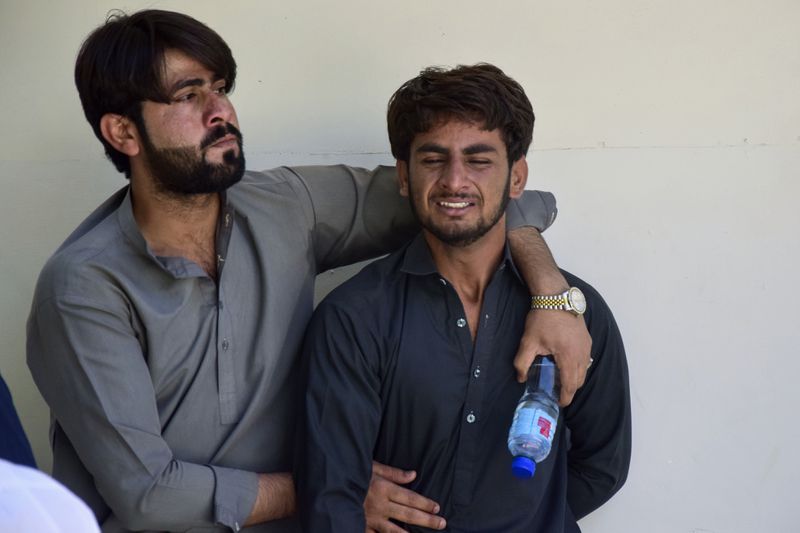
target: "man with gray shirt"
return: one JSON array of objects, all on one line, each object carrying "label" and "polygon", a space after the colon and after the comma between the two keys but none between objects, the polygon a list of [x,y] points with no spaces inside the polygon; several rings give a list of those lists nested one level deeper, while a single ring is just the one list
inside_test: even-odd
[{"label": "man with gray shirt", "polygon": [[[112,162],[131,182],[101,205],[72,233],[45,266],[39,278],[28,323],[27,362],[53,416],[54,475],[89,504],[105,531],[150,530],[234,530],[253,525],[257,531],[296,531],[291,461],[296,389],[296,357],[312,308],[314,276],[319,272],[393,250],[417,230],[409,211],[394,191],[394,168],[366,170],[343,167],[280,168],[265,172],[245,171],[242,138],[229,96],[237,68],[227,44],[207,26],[185,15],[148,9],[130,16],[114,15],[87,38],[76,61],[75,78],[85,115]],[[588,334],[582,324],[547,315],[539,317],[527,345],[562,353],[561,358],[580,370],[588,359]],[[412,512],[420,525],[430,524],[437,504],[393,483],[410,475],[386,469],[388,479],[376,479],[372,510],[384,521]],[[520,247],[531,259],[526,270],[532,290],[552,292],[566,286],[534,229],[522,227],[513,233],[533,244]],[[555,212],[551,194],[530,192],[509,211],[524,217],[516,225],[546,227]],[[584,374],[574,371],[576,388]]]}]

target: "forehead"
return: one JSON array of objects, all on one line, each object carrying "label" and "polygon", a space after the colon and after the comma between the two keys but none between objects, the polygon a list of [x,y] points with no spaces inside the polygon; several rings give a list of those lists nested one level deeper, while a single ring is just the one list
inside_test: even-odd
[{"label": "forehead", "polygon": [[164,54],[164,69],[163,80],[165,87],[169,88],[176,83],[186,79],[194,79],[211,80],[219,77],[198,61],[183,52],[173,49],[167,49]]},{"label": "forehead", "polygon": [[430,145],[446,149],[450,151],[462,151],[472,146],[480,144],[488,146],[498,151],[498,153],[505,154],[505,148],[500,129],[488,130],[484,129],[483,123],[461,121],[456,119],[439,121],[427,131],[415,135],[411,147],[412,152],[422,147]]}]

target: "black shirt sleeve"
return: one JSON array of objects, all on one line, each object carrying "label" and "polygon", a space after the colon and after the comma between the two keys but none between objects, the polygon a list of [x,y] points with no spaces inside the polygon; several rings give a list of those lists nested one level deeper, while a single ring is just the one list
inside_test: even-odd
[{"label": "black shirt sleeve", "polygon": [[568,283],[581,289],[587,297],[588,309],[584,316],[592,339],[592,362],[584,386],[577,392],[571,405],[565,409],[565,420],[570,432],[569,464],[567,501],[577,520],[598,508],[620,489],[627,477],[631,453],[631,415],[629,381],[625,351],[620,333],[610,309],[595,289],[575,276],[565,273]]},{"label": "black shirt sleeve", "polygon": [[304,530],[317,533],[352,531],[365,531],[366,525],[363,504],[371,480],[373,450],[379,429],[381,414],[379,371],[375,362],[379,349],[369,331],[368,317],[358,317],[357,324],[352,315],[326,300],[317,310],[307,333],[304,351],[305,401],[305,416],[299,423],[296,461],[294,472],[298,497],[298,511]]}]

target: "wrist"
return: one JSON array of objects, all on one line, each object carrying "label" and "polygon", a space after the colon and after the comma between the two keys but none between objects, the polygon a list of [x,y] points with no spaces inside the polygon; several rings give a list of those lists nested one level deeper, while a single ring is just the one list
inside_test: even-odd
[{"label": "wrist", "polygon": [[531,296],[544,295],[551,295],[560,294],[569,289],[569,285],[563,275],[557,269],[547,275],[540,275],[531,283],[529,288]]},{"label": "wrist", "polygon": [[546,310],[560,310],[567,311],[576,316],[580,316],[585,313],[587,306],[585,296],[579,288],[575,287],[571,287],[561,293],[553,295],[533,295],[531,298],[531,310],[535,310],[539,309]]}]

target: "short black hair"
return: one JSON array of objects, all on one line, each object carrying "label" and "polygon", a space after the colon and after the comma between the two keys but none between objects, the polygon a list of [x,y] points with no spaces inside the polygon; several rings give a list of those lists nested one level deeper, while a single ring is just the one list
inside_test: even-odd
[{"label": "short black hair", "polygon": [[143,10],[130,15],[120,11],[112,12],[104,23],[90,34],[81,46],[75,65],[75,81],[86,118],[104,147],[107,155],[119,171],[130,177],[130,163],[128,157],[115,149],[103,138],[100,127],[101,119],[107,112],[130,117],[136,124],[141,124],[141,103],[147,100],[166,103],[170,99],[164,84],[165,52],[170,49],[177,50],[194,59],[226,81],[228,89],[232,91],[236,75],[236,64],[229,47],[221,37],[206,25],[184,14],[160,10]]},{"label": "short black hair", "polygon": [[416,77],[403,84],[390,99],[387,114],[387,124],[392,153],[397,160],[408,162],[410,155],[410,147],[416,135],[428,131],[441,121],[453,119],[479,124],[487,130],[500,129],[507,151],[510,165],[526,154],[531,143],[535,118],[531,103],[519,83],[506,75],[496,66],[484,62],[469,66],[461,65],[449,70],[438,67],[427,67]]}]

